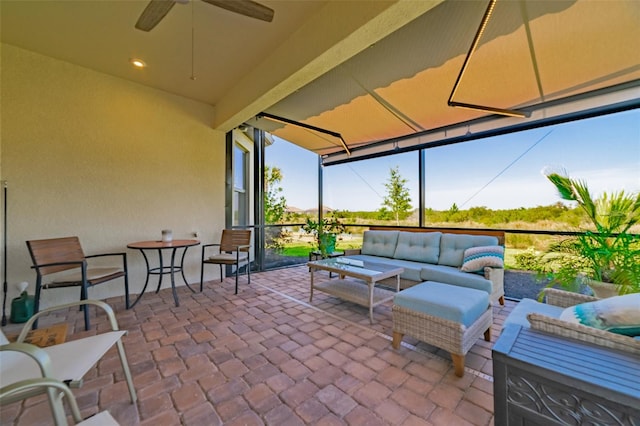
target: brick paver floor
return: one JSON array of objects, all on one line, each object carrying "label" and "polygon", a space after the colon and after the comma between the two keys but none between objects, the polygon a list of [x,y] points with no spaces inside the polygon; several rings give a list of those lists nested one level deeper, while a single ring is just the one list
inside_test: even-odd
[{"label": "brick paver floor", "polygon": [[[508,301],[504,306],[495,306],[491,343],[480,339],[467,355],[465,377],[455,377],[449,354],[406,336],[399,351],[391,347],[392,314],[390,302],[374,308],[374,324],[370,325],[366,308],[317,292],[309,303],[309,273],[305,266],[253,274],[250,286],[242,276],[239,295],[233,295],[233,278],[206,283],[204,292],[193,294],[186,288],[179,288],[180,307],[174,306],[170,288],[145,295],[133,309],[125,311],[123,296],[106,300],[116,311],[120,328],[130,331],[124,341],[139,400],[135,405],[130,403],[117,353],[113,349],[86,376],[82,387],[74,391],[84,417],[106,409],[123,425],[303,425],[493,425],[493,412],[491,348],[499,334],[503,320],[516,303]],[[1,408],[1,424],[35,425],[51,424],[49,407],[45,397],[39,396]],[[82,313],[74,309],[42,320],[41,326],[65,322],[70,323],[68,340],[109,328],[106,319],[92,310],[94,331],[83,331]],[[11,324],[4,329],[6,335],[17,332],[20,326]],[[316,279],[329,279],[321,273],[316,273]]]}]

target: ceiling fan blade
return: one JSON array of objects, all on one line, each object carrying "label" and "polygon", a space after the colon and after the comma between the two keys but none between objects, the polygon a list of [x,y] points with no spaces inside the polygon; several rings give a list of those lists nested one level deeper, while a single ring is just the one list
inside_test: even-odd
[{"label": "ceiling fan blade", "polygon": [[202,0],[205,2],[225,9],[229,11],[253,18],[268,22],[272,22],[274,15],[274,10],[259,3],[249,0]]},{"label": "ceiling fan blade", "polygon": [[143,11],[134,27],[143,31],[149,31],[152,29],[162,20],[175,4],[175,0],[151,0]]}]

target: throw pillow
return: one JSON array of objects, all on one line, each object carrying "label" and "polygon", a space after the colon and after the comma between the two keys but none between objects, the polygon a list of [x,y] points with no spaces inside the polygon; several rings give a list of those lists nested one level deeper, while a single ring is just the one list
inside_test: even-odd
[{"label": "throw pillow", "polygon": [[494,245],[492,246],[481,246],[468,248],[464,252],[461,270],[465,272],[483,272],[485,267],[491,267],[504,268],[504,247],[499,245]]},{"label": "throw pillow", "polygon": [[568,322],[577,323],[620,334],[631,336],[640,336],[640,293],[636,293],[621,296],[617,296],[577,305],[567,308],[561,314],[560,319]]}]

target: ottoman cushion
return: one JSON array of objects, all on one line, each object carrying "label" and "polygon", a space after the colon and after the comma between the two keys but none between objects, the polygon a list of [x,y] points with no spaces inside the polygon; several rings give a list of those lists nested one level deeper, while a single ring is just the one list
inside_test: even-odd
[{"label": "ottoman cushion", "polygon": [[484,291],[435,282],[428,281],[395,293],[394,304],[405,308],[459,323],[469,327],[486,311],[490,303],[489,294]]}]

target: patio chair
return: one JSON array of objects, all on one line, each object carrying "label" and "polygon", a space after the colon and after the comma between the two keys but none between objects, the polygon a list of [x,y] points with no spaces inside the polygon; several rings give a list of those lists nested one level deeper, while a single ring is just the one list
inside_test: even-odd
[{"label": "patio chair", "polygon": [[[118,329],[118,325],[113,311],[109,305],[103,302],[94,300],[83,300],[43,310],[36,314],[25,323],[15,343],[10,343],[4,334],[0,332],[0,382],[3,386],[0,390],[0,405],[8,404],[44,393],[48,394],[50,404],[55,418],[60,398],[56,391],[60,387],[52,382],[64,383],[67,387],[81,387],[84,376],[105,354],[112,346],[116,345],[131,398],[132,403],[136,402],[137,398],[121,337],[127,332]],[[111,328],[110,331],[43,348],[23,342],[33,323],[41,316],[57,310],[66,309],[80,305],[94,305],[104,311],[108,317]]]},{"label": "patio chair", "polygon": [[[85,256],[77,236],[69,237],[27,241],[26,243],[33,262],[32,268],[36,270],[37,276],[34,303],[34,313],[39,311],[41,289],[69,287],[81,287],[80,300],[86,300],[88,296],[88,287],[120,278],[124,279],[126,309],[129,309],[129,298],[127,261],[125,252],[115,253],[107,253]],[[120,256],[122,263],[115,267],[88,267],[87,259],[100,258],[98,257]],[[84,307],[85,329],[89,331],[90,325],[88,307]],[[43,283],[43,277],[54,274],[50,282]],[[73,271],[67,274],[56,274],[65,271]],[[37,328],[36,321],[33,328]]]},{"label": "patio chair", "polygon": [[[49,394],[49,402],[55,426],[68,426],[65,410],[61,399],[66,396],[71,412],[72,416],[76,425],[81,426],[117,426],[119,425],[107,410],[95,414],[83,421],[75,397],[67,385],[57,380],[48,378],[36,378],[20,381],[0,388],[0,406],[7,399],[11,398],[15,395],[39,388]],[[60,395],[55,395],[55,390],[59,391]]]},{"label": "patio chair", "polygon": [[[561,317],[566,308],[586,303],[605,300],[595,297],[554,288],[544,288],[545,303],[526,298],[521,300],[506,318],[503,324],[503,330],[512,325],[516,325],[525,328],[529,328],[564,337],[631,353],[640,356],[640,337],[636,338],[608,331],[579,323],[569,322]],[[607,323],[606,319],[600,318],[603,323]]]},{"label": "patio chair", "polygon": [[[220,267],[220,280],[223,281],[223,276],[222,265],[228,265],[235,266],[235,294],[238,294],[238,279],[239,269],[245,265],[249,285],[250,283],[250,257],[249,253],[251,246],[251,230],[242,230],[224,229],[222,235],[220,243],[208,244],[202,246],[202,254],[200,291],[202,292],[203,288],[204,274],[204,264],[218,264]],[[206,252],[209,247],[216,247],[218,252],[207,257]]]}]

